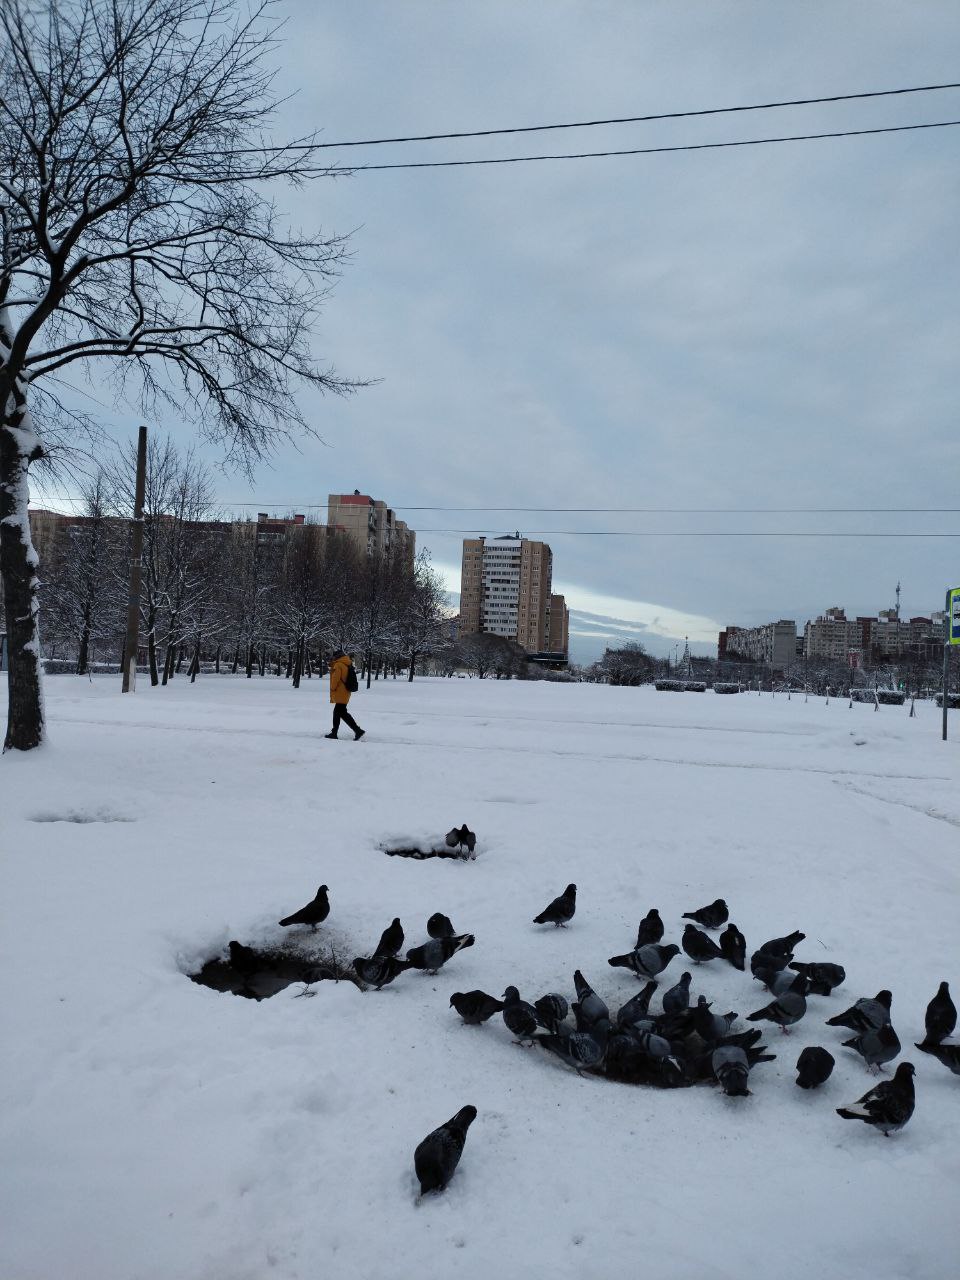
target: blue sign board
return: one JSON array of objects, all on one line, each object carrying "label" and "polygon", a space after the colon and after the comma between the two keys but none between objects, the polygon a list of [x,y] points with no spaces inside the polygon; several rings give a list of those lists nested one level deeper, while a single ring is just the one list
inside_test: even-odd
[{"label": "blue sign board", "polygon": [[947,637],[948,643],[952,645],[960,645],[960,587],[952,589],[948,592]]}]

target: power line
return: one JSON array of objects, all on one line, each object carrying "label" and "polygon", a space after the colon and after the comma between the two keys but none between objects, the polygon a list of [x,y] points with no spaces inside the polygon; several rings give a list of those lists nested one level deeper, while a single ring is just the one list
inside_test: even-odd
[{"label": "power line", "polygon": [[960,119],[916,124],[793,135],[785,135],[707,143],[689,144],[571,153],[552,153],[511,157],[353,165],[345,167],[344,172],[352,174],[365,171],[508,165],[553,160],[567,160],[674,153],[749,147],[782,143],[875,135],[944,128],[960,125]]},{"label": "power line", "polygon": [[[398,511],[437,512],[450,513],[493,513],[603,514],[800,514],[960,514],[960,508],[868,507],[778,507],[749,508],[740,506],[727,508],[685,507],[559,507],[537,506],[426,506],[399,504],[391,504],[391,510]],[[261,508],[266,507],[306,510],[325,509],[329,503],[306,503],[288,500],[236,500],[218,499],[215,505],[227,507]],[[53,500],[64,502],[82,503],[87,500],[81,496],[56,496]]]},{"label": "power line", "polygon": [[[898,539],[903,538],[960,538],[960,532],[861,532],[839,531],[731,531],[727,530],[707,531],[644,531],[592,530],[529,530],[522,535],[526,538],[554,536],[650,538],[870,538]],[[418,528],[415,533],[488,535],[494,537],[510,536],[490,529]]]},{"label": "power line", "polygon": [[[427,134],[359,139],[335,142],[301,143],[261,149],[283,151],[330,149],[495,136],[650,122],[769,110],[782,108],[907,95],[960,88],[960,81],[890,89],[771,101],[752,104],[583,120],[570,122],[433,133]],[[237,154],[260,149],[251,148],[230,153]]]}]

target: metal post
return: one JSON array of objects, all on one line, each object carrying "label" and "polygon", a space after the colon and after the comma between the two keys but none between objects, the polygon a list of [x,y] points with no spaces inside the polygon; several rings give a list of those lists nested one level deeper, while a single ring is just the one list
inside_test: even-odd
[{"label": "metal post", "polygon": [[949,588],[946,593],[944,627],[942,690],[942,740],[946,743],[948,735],[948,672],[950,645],[951,615],[951,591]]},{"label": "metal post", "polygon": [[139,631],[139,615],[142,563],[143,531],[143,509],[145,493],[147,438],[147,426],[139,426],[137,464],[130,564],[130,578],[122,692],[134,692],[135,687]]}]

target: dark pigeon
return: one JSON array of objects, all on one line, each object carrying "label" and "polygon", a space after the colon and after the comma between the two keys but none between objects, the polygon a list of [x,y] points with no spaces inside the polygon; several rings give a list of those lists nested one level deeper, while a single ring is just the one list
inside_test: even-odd
[{"label": "dark pigeon", "polygon": [[835,1064],[834,1056],[827,1050],[819,1046],[808,1046],[801,1051],[796,1064],[798,1073],[796,1083],[801,1088],[808,1090],[817,1088],[829,1078]]},{"label": "dark pigeon", "polygon": [[427,931],[430,938],[437,939],[455,936],[455,929],[450,919],[441,913],[438,912],[431,915],[427,922]]},{"label": "dark pigeon", "polygon": [[738,1016],[734,1011],[721,1015],[713,1014],[704,996],[700,996],[696,1007],[693,1013],[693,1021],[695,1029],[702,1039],[708,1043],[717,1043],[729,1034],[731,1026],[736,1022]]},{"label": "dark pigeon", "polygon": [[415,1170],[420,1183],[420,1196],[432,1191],[441,1192],[446,1188],[460,1160],[469,1127],[478,1114],[476,1108],[471,1105],[463,1108],[452,1118],[429,1134],[417,1147],[414,1154]]},{"label": "dark pigeon", "polygon": [[691,920],[708,929],[718,929],[729,920],[729,911],[726,903],[722,898],[718,898],[712,903],[693,912],[683,913],[682,918]]},{"label": "dark pigeon", "polygon": [[803,990],[807,981],[801,975],[797,975],[791,988],[784,992],[768,1005],[746,1017],[748,1021],[770,1021],[780,1026],[783,1033],[788,1033],[788,1027],[799,1021],[806,1014],[807,1004]]},{"label": "dark pigeon", "polygon": [[855,1103],[837,1110],[837,1114],[846,1119],[860,1120],[877,1128],[886,1135],[901,1130],[913,1114],[915,1103],[914,1080],[915,1068],[910,1062],[899,1064],[893,1079],[882,1082],[866,1093]]},{"label": "dark pigeon", "polygon": [[551,1034],[540,1034],[535,1037],[538,1043],[544,1048],[552,1052],[579,1073],[586,1069],[595,1069],[603,1063],[606,1053],[609,1030],[609,1020],[602,1019],[589,1030],[571,1031],[555,1035]]},{"label": "dark pigeon", "polygon": [[788,935],[771,939],[761,945],[758,951],[770,954],[785,955],[793,952],[798,944],[805,939],[806,935],[800,931],[796,931]]},{"label": "dark pigeon", "polygon": [[767,986],[776,974],[787,968],[793,957],[792,953],[775,953],[758,950],[751,955],[750,966],[752,976]]},{"label": "dark pigeon", "polygon": [[416,968],[429,973],[436,973],[458,951],[474,945],[475,939],[473,934],[464,935],[435,939],[407,951],[406,958]]},{"label": "dark pigeon", "polygon": [[353,968],[363,982],[373,986],[378,990],[391,982],[401,973],[413,967],[409,961],[398,959],[392,956],[376,956],[369,958],[358,957],[353,960]]},{"label": "dark pigeon", "polygon": [[829,996],[833,990],[844,982],[846,977],[844,968],[837,964],[826,962],[803,963],[799,962],[790,962],[789,967],[792,971],[804,974],[810,980],[810,992],[817,995]]},{"label": "dark pigeon", "polygon": [[890,1020],[892,997],[888,990],[881,990],[874,999],[864,998],[859,1000],[849,1009],[827,1020],[825,1025],[845,1027],[859,1033],[878,1029]]},{"label": "dark pigeon", "polygon": [[928,1044],[940,1042],[952,1034],[957,1024],[957,1011],[950,995],[947,981],[942,981],[939,986],[937,993],[927,1006],[925,1017],[925,1032],[924,1043]]},{"label": "dark pigeon", "polygon": [[329,914],[330,908],[328,898],[328,889],[327,885],[321,885],[318,889],[316,896],[309,904],[293,914],[279,921],[280,926],[302,925],[310,924],[315,931],[317,925],[325,920]]},{"label": "dark pigeon", "polygon": [[504,1005],[502,1011],[503,1022],[519,1044],[524,1040],[534,1041],[538,1024],[537,1011],[532,1005],[520,999],[518,989],[514,986],[509,986],[503,994]]},{"label": "dark pigeon", "polygon": [[533,922],[539,924],[552,923],[557,927],[563,927],[572,919],[576,909],[576,884],[569,884],[563,894],[553,900],[540,914],[535,917]]},{"label": "dark pigeon", "polygon": [[662,1007],[665,1014],[672,1016],[682,1012],[689,1007],[691,972],[684,972],[678,983],[663,994],[662,1001]]},{"label": "dark pigeon", "polygon": [[662,940],[664,932],[664,925],[657,909],[653,907],[639,924],[635,950],[651,943],[657,943]]},{"label": "dark pigeon", "polygon": [[377,947],[374,952],[374,957],[385,956],[397,956],[404,942],[404,933],[399,918],[395,918],[383,933]]},{"label": "dark pigeon", "polygon": [[750,1092],[747,1086],[750,1064],[746,1051],[738,1046],[726,1045],[714,1049],[711,1056],[711,1065],[713,1073],[727,1096],[748,1096]]},{"label": "dark pigeon", "polygon": [[720,936],[719,945],[723,957],[737,970],[744,971],[745,967],[746,945],[744,936],[733,923],[730,923]]},{"label": "dark pigeon", "polygon": [[452,995],[449,1002],[450,1006],[455,1008],[465,1023],[469,1025],[480,1025],[502,1009],[504,1004],[481,990],[473,990],[465,993],[457,992]]},{"label": "dark pigeon", "polygon": [[696,963],[712,960],[723,956],[719,946],[706,934],[689,923],[685,928],[682,938],[682,946],[685,953]]},{"label": "dark pigeon", "polygon": [[680,948],[675,944],[649,944],[622,956],[611,957],[607,963],[613,967],[628,967],[636,976],[647,979],[653,979],[666,968],[672,958],[679,953]]},{"label": "dark pigeon", "polygon": [[622,1005],[617,1014],[617,1027],[627,1027],[637,1022],[647,1018],[651,998],[658,986],[657,981],[651,980],[638,993]]},{"label": "dark pigeon", "polygon": [[564,996],[554,993],[548,993],[534,1002],[534,1007],[539,1025],[549,1032],[556,1033],[568,1015],[569,1009],[568,1002]]},{"label": "dark pigeon", "polygon": [[228,946],[231,967],[241,976],[249,976],[265,967],[265,961],[257,952],[235,940],[230,940]]},{"label": "dark pigeon", "polygon": [[467,852],[472,856],[475,851],[477,839],[476,834],[469,829],[466,823],[463,823],[460,834],[462,847],[466,848]]},{"label": "dark pigeon", "polygon": [[869,1066],[879,1068],[896,1057],[901,1052],[901,1043],[892,1025],[887,1021],[879,1029],[871,1028],[847,1041],[842,1042],[844,1047],[849,1047],[859,1054]]},{"label": "dark pigeon", "polygon": [[589,985],[580,970],[576,970],[574,974],[574,981],[579,1003],[578,1023],[583,1022],[577,1029],[589,1029],[603,1018],[609,1021],[609,1011],[606,1004]]},{"label": "dark pigeon", "polygon": [[936,1058],[954,1074],[960,1076],[960,1046],[954,1045],[946,1045],[929,1041],[916,1044],[916,1048]]}]

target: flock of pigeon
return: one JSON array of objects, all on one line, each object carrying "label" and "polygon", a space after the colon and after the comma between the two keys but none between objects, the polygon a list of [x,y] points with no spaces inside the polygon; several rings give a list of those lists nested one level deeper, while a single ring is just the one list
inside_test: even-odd
[{"label": "flock of pigeon", "polygon": [[[727,1096],[747,1096],[751,1068],[776,1058],[761,1041],[762,1028],[734,1031],[738,1013],[715,1014],[705,996],[691,993],[692,974],[688,970],[660,996],[660,1012],[650,1010],[660,977],[681,949],[695,966],[721,959],[742,972],[747,968],[746,943],[722,898],[682,917],[686,922],[680,944],[663,944],[664,924],[655,907],[641,920],[633,950],[610,958],[609,966],[627,968],[646,984],[613,1015],[579,970],[574,971],[575,999],[549,992],[529,1004],[515,986],[508,986],[500,1000],[481,990],[453,993],[449,1002],[467,1025],[481,1025],[498,1013],[517,1044],[537,1044],[580,1073],[589,1072],[623,1082],[670,1088],[715,1081]],[[773,999],[745,1017],[747,1022],[771,1022],[785,1034],[809,1012],[808,995],[827,996],[846,979],[843,967],[833,962],[796,962],[793,952],[806,935],[799,931],[765,941],[749,958],[750,973],[768,989]],[[359,979],[378,990],[412,967],[432,974],[476,940],[471,933],[457,934],[449,918],[438,912],[427,920],[428,940],[398,957],[406,938],[398,917],[385,930],[372,954],[352,961]],[[877,1074],[900,1053],[902,1046],[891,1021],[892,992],[883,990],[825,1021],[854,1033],[841,1043],[856,1052]],[[880,1082],[852,1104],[835,1109],[841,1118],[860,1120],[887,1135],[903,1128],[914,1113],[914,1065],[903,1061],[891,1079]],[[417,1145],[414,1162],[422,1193],[444,1190],[457,1166],[476,1107],[466,1106]],[[960,1047],[942,1043],[956,1030],[957,1012],[945,980],[925,1010],[925,1038],[915,1046],[960,1076]],[[803,1089],[818,1089],[832,1074],[835,1057],[823,1046],[809,1046],[798,1055],[796,1084]],[[564,928],[575,915],[577,887],[572,883],[532,921]],[[314,900],[279,924],[318,926],[330,911],[327,887],[321,885]],[[716,941],[705,930],[715,932],[727,925]]]}]

